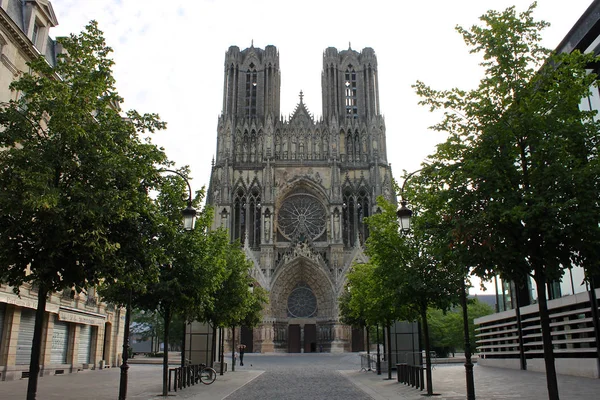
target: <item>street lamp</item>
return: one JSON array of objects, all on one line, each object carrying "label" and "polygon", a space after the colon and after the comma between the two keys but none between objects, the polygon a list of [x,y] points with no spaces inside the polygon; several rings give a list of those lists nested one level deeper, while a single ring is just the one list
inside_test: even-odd
[{"label": "street lamp", "polygon": [[[121,366],[119,392],[118,400],[126,400],[127,395],[128,377],[128,372],[129,366],[128,362],[129,354],[129,338],[131,314],[131,301],[132,294],[130,289],[128,302],[126,309],[125,324],[123,344],[123,360]],[[179,176],[184,180],[188,187],[189,195],[187,199],[187,207],[182,212],[184,229],[187,231],[193,230],[195,225],[195,220],[197,212],[192,205],[192,192],[190,184],[187,178],[181,173],[177,171],[166,169],[158,171],[173,173]]]},{"label": "street lamp", "polygon": [[[461,291],[461,306],[463,310],[463,319],[464,339],[465,347],[464,351],[465,355],[465,364],[467,395],[467,400],[475,400],[475,391],[474,384],[473,365],[471,355],[471,347],[468,322],[467,301],[467,289],[465,280],[463,279]],[[402,233],[406,234],[410,231],[411,227],[412,210],[406,207],[407,203],[404,197],[404,186],[409,178],[422,170],[420,169],[408,175],[404,181],[401,190],[401,206],[397,211],[397,215]]]},{"label": "street lamp", "polygon": [[189,195],[187,199],[187,207],[182,211],[183,219],[183,226],[186,231],[190,231],[194,229],[197,212],[195,208],[192,205],[192,192],[190,184],[186,176],[179,172],[174,170],[164,169],[159,172],[167,172],[175,174],[179,176],[184,180],[188,187]]},{"label": "street lamp", "polygon": [[397,215],[400,225],[401,231],[406,234],[410,231],[411,227],[410,225],[413,211],[406,207],[407,201],[403,199],[401,202],[401,207],[397,211]]}]

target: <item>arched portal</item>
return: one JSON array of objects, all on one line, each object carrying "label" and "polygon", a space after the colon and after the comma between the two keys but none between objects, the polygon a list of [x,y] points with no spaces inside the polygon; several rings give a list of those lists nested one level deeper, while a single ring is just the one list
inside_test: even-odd
[{"label": "arched portal", "polygon": [[272,314],[279,322],[280,335],[277,335],[274,345],[276,350],[290,352],[314,352],[330,347],[324,341],[330,339],[324,335],[317,334],[323,331],[321,324],[329,323],[332,315],[336,315],[337,311],[336,295],[333,282],[321,266],[316,261],[303,256],[298,256],[279,268],[274,278],[270,296],[270,302],[272,309]]}]

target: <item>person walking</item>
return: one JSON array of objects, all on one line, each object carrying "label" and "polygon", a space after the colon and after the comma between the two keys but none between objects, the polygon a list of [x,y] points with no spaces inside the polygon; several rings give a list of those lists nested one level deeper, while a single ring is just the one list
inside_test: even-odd
[{"label": "person walking", "polygon": [[242,344],[240,344],[238,348],[239,352],[239,354],[240,366],[243,366],[243,360],[246,346]]}]

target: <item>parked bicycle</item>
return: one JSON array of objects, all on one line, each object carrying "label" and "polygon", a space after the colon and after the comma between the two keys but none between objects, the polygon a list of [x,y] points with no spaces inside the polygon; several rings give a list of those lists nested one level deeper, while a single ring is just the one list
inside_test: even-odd
[{"label": "parked bicycle", "polygon": [[197,378],[204,384],[209,385],[213,383],[216,379],[217,375],[216,371],[212,368],[205,365],[207,364],[200,363],[199,365]]}]

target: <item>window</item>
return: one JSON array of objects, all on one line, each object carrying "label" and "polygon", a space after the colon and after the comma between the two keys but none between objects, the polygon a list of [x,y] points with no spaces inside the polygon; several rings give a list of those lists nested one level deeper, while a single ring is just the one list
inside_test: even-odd
[{"label": "window", "polygon": [[252,117],[256,116],[256,109],[257,87],[257,73],[255,67],[253,63],[251,63],[246,73],[246,86],[245,109],[245,113],[246,117]]},{"label": "window", "polygon": [[357,86],[356,73],[351,65],[349,65],[345,73],[345,100],[346,118],[358,118],[357,99]]},{"label": "window", "polygon": [[261,220],[260,187],[253,187],[248,195],[243,189],[239,188],[234,199],[233,214],[233,240],[238,239],[243,246],[246,239],[247,239],[250,247],[254,249],[260,248],[261,240]]},{"label": "window", "polygon": [[35,47],[40,47],[38,43],[39,38],[41,31],[43,27],[39,22],[40,21],[35,20],[33,28],[32,36],[31,40]]},{"label": "window", "polygon": [[288,298],[288,317],[297,318],[307,318],[314,317],[317,312],[317,300],[311,288],[305,283],[299,283],[292,291]]},{"label": "window", "polygon": [[361,187],[357,193],[348,188],[344,190],[342,213],[343,223],[343,239],[345,247],[353,247],[355,243],[364,244],[369,234],[367,225],[364,222],[364,218],[370,216],[370,202],[367,188]]}]

